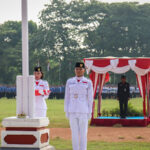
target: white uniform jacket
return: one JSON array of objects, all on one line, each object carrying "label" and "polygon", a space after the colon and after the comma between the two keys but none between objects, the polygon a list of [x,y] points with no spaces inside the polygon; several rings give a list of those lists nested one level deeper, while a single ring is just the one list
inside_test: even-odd
[{"label": "white uniform jacket", "polygon": [[[41,95],[39,96],[35,96],[35,102],[36,100],[35,104],[35,108],[38,109],[47,109],[47,105],[46,104],[45,99],[47,99],[49,95],[44,96],[46,95]],[[49,86],[47,81],[41,80],[36,80],[35,83],[35,90],[49,90]]]},{"label": "white uniform jacket", "polygon": [[64,111],[67,113],[77,113],[90,114],[92,113],[93,97],[93,86],[91,80],[88,79],[84,77],[81,78],[79,82],[76,76],[72,78],[68,79],[66,85],[65,94]]}]

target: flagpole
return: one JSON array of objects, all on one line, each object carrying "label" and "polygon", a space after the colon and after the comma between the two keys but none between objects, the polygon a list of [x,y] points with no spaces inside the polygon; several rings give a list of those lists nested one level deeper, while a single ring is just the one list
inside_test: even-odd
[{"label": "flagpole", "polygon": [[29,76],[29,62],[28,64],[29,60],[29,56],[28,54],[29,48],[28,44],[29,46],[28,41],[28,11],[27,13],[28,7],[27,9],[28,5],[28,1],[26,0],[22,0],[22,75],[25,77]]},{"label": "flagpole", "polygon": [[22,100],[23,112],[21,113],[25,113],[27,116],[29,112],[28,111],[28,84],[29,68],[29,57],[28,53],[29,49],[28,38],[28,1],[26,0],[22,0],[22,68],[23,84],[23,95]]}]

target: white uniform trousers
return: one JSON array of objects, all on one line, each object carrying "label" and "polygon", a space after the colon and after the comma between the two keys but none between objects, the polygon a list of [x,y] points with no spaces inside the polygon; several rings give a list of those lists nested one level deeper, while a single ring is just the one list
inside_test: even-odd
[{"label": "white uniform trousers", "polygon": [[45,109],[36,109],[35,112],[35,117],[46,117],[47,110]]},{"label": "white uniform trousers", "polygon": [[78,114],[70,113],[69,116],[70,127],[72,132],[72,142],[73,150],[87,150],[87,140],[88,124],[88,118],[87,114]]}]

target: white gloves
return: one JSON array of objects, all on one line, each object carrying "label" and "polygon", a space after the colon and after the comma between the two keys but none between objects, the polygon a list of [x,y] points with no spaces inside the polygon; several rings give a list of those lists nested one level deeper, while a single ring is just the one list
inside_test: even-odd
[{"label": "white gloves", "polygon": [[44,93],[43,90],[39,90],[39,92],[43,97]]},{"label": "white gloves", "polygon": [[90,112],[88,115],[88,120],[90,120],[92,116],[92,114]]},{"label": "white gloves", "polygon": [[66,118],[69,119],[69,113],[66,112]]}]

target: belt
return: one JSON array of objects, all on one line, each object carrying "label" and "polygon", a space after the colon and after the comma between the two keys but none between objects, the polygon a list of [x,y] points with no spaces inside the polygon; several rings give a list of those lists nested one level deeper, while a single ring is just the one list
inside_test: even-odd
[{"label": "belt", "polygon": [[71,98],[77,99],[80,98],[87,98],[87,95],[81,94],[71,94],[70,97]]}]

